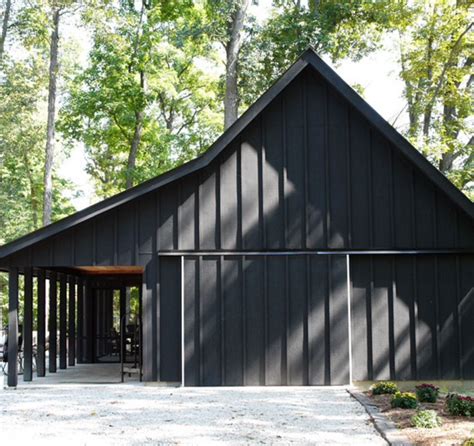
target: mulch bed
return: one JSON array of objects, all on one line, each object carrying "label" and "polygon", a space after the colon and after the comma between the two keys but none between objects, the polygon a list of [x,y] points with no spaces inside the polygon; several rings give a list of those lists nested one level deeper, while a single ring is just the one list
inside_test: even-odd
[{"label": "mulch bed", "polygon": [[412,443],[425,446],[432,445],[462,445],[464,441],[474,437],[474,418],[458,417],[451,416],[445,412],[445,396],[440,396],[436,403],[420,403],[420,409],[435,410],[440,418],[442,423],[440,428],[425,429],[415,428],[411,426],[411,417],[416,413],[416,409],[407,409],[391,408],[390,402],[392,397],[391,395],[371,395],[371,392],[364,392],[379,408],[383,414],[389,417]]}]

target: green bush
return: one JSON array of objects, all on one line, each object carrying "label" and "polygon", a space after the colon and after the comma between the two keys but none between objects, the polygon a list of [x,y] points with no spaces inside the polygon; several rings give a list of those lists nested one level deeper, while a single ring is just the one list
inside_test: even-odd
[{"label": "green bush", "polygon": [[462,446],[474,446],[474,438],[471,438],[466,440],[462,443]]},{"label": "green bush", "polygon": [[396,384],[392,382],[389,382],[384,381],[376,383],[370,387],[373,395],[391,394],[395,394],[398,390],[398,388]]},{"label": "green bush", "polygon": [[417,407],[418,403],[415,394],[411,392],[396,392],[391,401],[391,405],[393,408],[414,409]]},{"label": "green bush", "polygon": [[416,394],[418,401],[422,402],[431,403],[435,403],[439,395],[439,388],[431,384],[423,384],[416,386]]},{"label": "green bush", "polygon": [[437,415],[436,411],[432,410],[419,410],[411,419],[412,426],[419,428],[435,428],[440,426],[441,424],[439,417]]},{"label": "green bush", "polygon": [[453,393],[448,395],[446,399],[446,406],[447,412],[451,415],[455,416],[459,416],[474,417],[474,398]]}]

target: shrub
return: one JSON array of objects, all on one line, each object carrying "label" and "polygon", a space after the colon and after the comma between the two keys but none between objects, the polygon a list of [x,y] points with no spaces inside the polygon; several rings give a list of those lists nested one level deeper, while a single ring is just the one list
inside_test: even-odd
[{"label": "shrub", "polygon": [[450,415],[457,416],[461,416],[474,417],[474,398],[453,393],[448,395],[446,401],[446,407],[447,411]]},{"label": "shrub", "polygon": [[391,394],[395,394],[398,390],[398,388],[396,384],[392,382],[389,382],[384,381],[376,383],[370,387],[373,395]]},{"label": "shrub", "polygon": [[432,410],[419,410],[411,419],[412,426],[419,428],[435,428],[440,426],[441,424],[439,417],[437,415],[436,411]]},{"label": "shrub", "polygon": [[397,391],[393,397],[392,396],[391,405],[393,408],[414,409],[417,407],[417,402],[416,395],[411,392],[401,392]]},{"label": "shrub", "polygon": [[435,403],[439,395],[439,388],[431,384],[423,384],[416,386],[416,396],[420,402]]},{"label": "shrub", "polygon": [[462,446],[474,446],[474,438],[471,438],[466,440],[462,443]]}]

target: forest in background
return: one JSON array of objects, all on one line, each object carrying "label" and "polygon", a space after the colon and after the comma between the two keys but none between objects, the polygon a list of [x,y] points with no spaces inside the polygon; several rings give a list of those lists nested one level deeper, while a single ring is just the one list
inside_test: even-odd
[{"label": "forest in background", "polygon": [[254,14],[259,2],[254,0],[0,0],[0,245],[74,212],[71,196],[82,193],[58,174],[58,167],[70,154],[75,145],[82,144],[87,158],[87,171],[93,181],[96,197],[102,199],[162,173],[193,158],[207,149],[223,130],[232,124],[309,45],[333,61],[358,60],[379,48],[384,38],[396,39],[399,78],[403,81],[405,108],[399,112],[408,116],[408,125],[399,129],[431,162],[472,199],[474,195],[473,102],[473,13],[471,1],[375,1],[274,0],[264,21]]}]

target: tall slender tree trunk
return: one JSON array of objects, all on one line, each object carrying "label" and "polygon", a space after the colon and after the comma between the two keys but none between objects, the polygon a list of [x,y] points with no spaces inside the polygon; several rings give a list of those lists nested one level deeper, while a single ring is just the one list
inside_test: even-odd
[{"label": "tall slender tree trunk", "polygon": [[249,2],[249,0],[238,0],[233,14],[229,37],[226,48],[226,83],[224,103],[224,125],[225,129],[229,128],[238,118],[239,97],[238,86],[238,63],[239,55],[242,43],[242,33]]},{"label": "tall slender tree trunk", "polygon": [[[135,112],[135,124],[134,133],[132,139],[127,163],[126,182],[126,189],[133,187],[133,180],[139,146],[140,144],[143,130],[144,110],[139,110]],[[143,71],[140,71],[140,86],[144,94],[145,92],[145,75]]]},{"label": "tall slender tree trunk", "polygon": [[0,62],[3,58],[3,57],[8,28],[11,9],[11,0],[6,0],[5,7],[2,24],[2,29],[0,39]]},{"label": "tall slender tree trunk", "polygon": [[48,98],[47,134],[45,153],[44,186],[43,215],[43,225],[47,225],[51,223],[52,207],[52,194],[53,188],[52,181],[52,177],[54,162],[55,124],[56,93],[57,89],[58,56],[59,36],[59,31],[60,9],[58,8],[53,10],[53,29],[51,34],[50,51],[49,81]]}]

